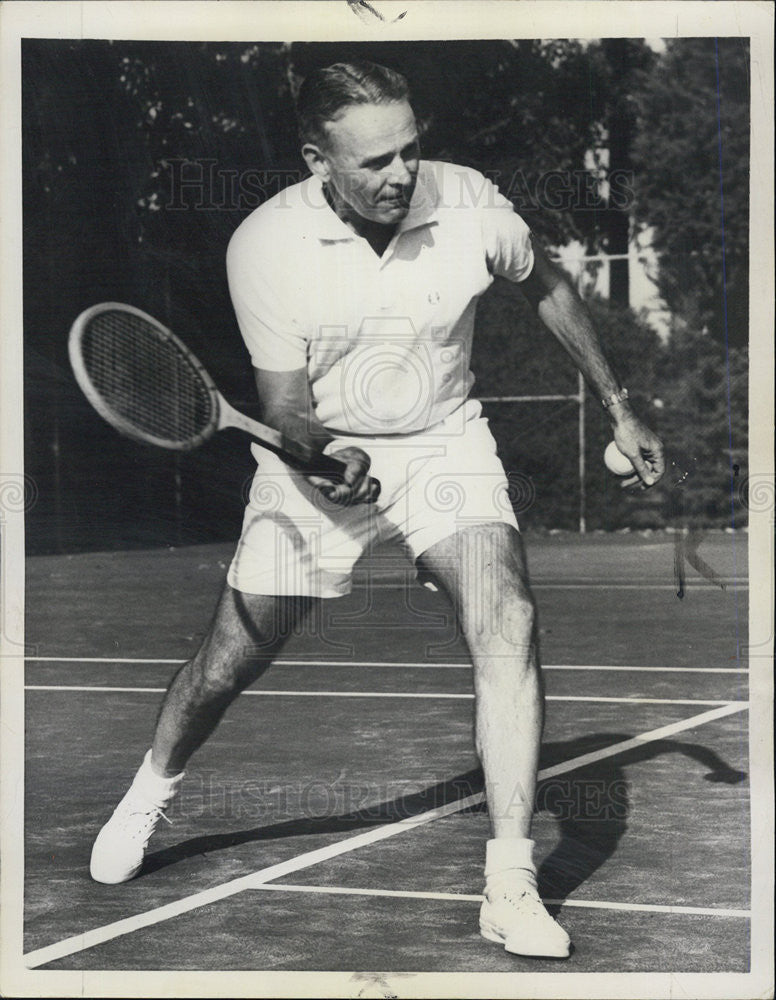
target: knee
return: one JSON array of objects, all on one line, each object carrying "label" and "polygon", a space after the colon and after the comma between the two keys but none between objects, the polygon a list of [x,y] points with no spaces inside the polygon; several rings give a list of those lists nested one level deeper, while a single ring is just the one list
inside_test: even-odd
[{"label": "knee", "polygon": [[534,641],[536,626],[536,607],[530,592],[525,588],[517,588],[493,595],[492,599],[475,608],[470,609],[463,617],[465,636],[473,650],[480,650],[485,653],[492,649],[507,650],[511,647],[518,649],[524,649]]},{"label": "knee", "polygon": [[189,665],[190,684],[198,700],[210,702],[229,702],[261,675],[269,664],[265,659],[251,654],[250,651],[233,651],[229,654],[213,649],[212,643],[207,645]]},{"label": "knee", "polygon": [[503,632],[506,640],[518,643],[519,645],[530,644],[534,641],[536,625],[536,610],[534,602],[529,593],[515,597],[509,601],[505,602],[506,607],[502,609],[501,615],[504,626]]}]

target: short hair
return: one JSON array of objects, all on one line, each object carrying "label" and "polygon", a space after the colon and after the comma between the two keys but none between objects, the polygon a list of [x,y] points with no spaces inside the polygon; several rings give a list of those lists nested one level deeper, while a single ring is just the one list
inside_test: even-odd
[{"label": "short hair", "polygon": [[395,103],[411,99],[409,87],[405,78],[399,73],[385,66],[365,61],[337,63],[314,71],[307,76],[299,89],[296,102],[299,135],[301,142],[326,143],[326,123],[336,121],[346,107],[354,105]]}]

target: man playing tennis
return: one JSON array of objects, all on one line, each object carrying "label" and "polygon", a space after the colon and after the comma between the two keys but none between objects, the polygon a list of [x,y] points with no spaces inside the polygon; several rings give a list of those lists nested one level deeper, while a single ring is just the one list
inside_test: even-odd
[{"label": "man playing tennis", "polygon": [[176,674],[165,697],[151,747],[128,792],[94,843],[91,876],[106,884],[127,881],[139,872],[148,840],[179,787],[187,761],[214,729],[229,704],[269,666],[292,627],[319,600],[349,592],[352,566],[370,543],[397,538],[450,597],[469,647],[474,668],[476,747],[484,772],[492,835],[485,848],[485,897],[480,916],[481,934],[519,955],[566,957],[571,949],[567,933],[548,915],[538,895],[530,832],[543,721],[543,689],[535,642],[535,613],[516,521],[507,497],[506,478],[478,401],[471,399],[469,361],[476,302],[497,274],[518,283],[548,328],[559,339],[603,402],[618,445],[637,470],[629,483],[650,487],[665,471],[660,440],[637,419],[601,351],[587,311],[494,185],[474,170],[420,159],[417,127],[404,77],[374,64],[337,64],[311,74],[301,88],[297,107],[304,158],[312,175],[258,207],[239,227],[228,248],[227,269],[235,312],[253,363],[266,423],[347,463],[340,484],[291,470],[269,452],[254,444],[258,466],[238,546],[210,632],[197,655]]}]

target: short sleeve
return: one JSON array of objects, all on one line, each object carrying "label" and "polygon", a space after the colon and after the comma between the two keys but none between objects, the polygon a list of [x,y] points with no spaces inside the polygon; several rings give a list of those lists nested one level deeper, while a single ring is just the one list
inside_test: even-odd
[{"label": "short sleeve", "polygon": [[288,275],[279,271],[277,255],[274,260],[252,230],[240,227],[233,236],[227,249],[226,264],[229,289],[233,307],[242,336],[251,357],[254,367],[274,371],[289,371],[305,367],[307,363],[307,342],[295,312],[295,304],[300,301],[298,288],[294,286]]},{"label": "short sleeve", "polygon": [[488,267],[491,273],[516,282],[524,280],[531,273],[534,263],[534,256],[530,238],[530,229],[523,219],[515,212],[512,203],[500,193],[495,185],[487,179],[484,189],[484,197],[480,199],[483,239]]}]

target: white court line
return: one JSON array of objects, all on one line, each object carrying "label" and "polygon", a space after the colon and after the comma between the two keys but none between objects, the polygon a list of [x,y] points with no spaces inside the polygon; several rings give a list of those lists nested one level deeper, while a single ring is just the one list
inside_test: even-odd
[{"label": "white court line", "polygon": [[384,825],[316,850],[307,852],[283,862],[249,874],[165,905],[72,937],[24,955],[27,968],[34,968],[74,953],[82,951],[136,930],[153,925],[214,902],[220,901],[271,880],[314,865],[365,846],[391,837],[480,803],[484,797],[481,792],[391,824]]},{"label": "white court line", "polygon": [[[675,583],[671,582],[650,584],[646,583],[635,584],[619,583],[611,584],[607,582],[593,583],[531,583],[532,589],[583,589],[628,590],[655,590],[670,591],[675,589]],[[731,580],[723,580],[724,589],[748,590],[750,584]],[[698,590],[722,590],[723,588],[716,584],[708,583],[694,583],[687,589]]]},{"label": "white court line", "polygon": [[[249,690],[241,692],[242,696],[321,697],[345,698],[428,699],[471,700],[475,697],[473,693],[418,692],[380,692],[276,690]],[[548,695],[545,700],[552,701],[678,705],[702,705],[713,706],[735,704],[745,705],[747,702],[733,702],[729,699],[708,700],[696,699],[674,699],[597,696]],[[58,685],[26,685],[24,690],[35,691],[53,691],[111,693],[164,693],[167,688]]]},{"label": "white court line", "polygon": [[143,664],[168,664],[173,665],[186,663],[186,659],[140,658],[120,658],[98,657],[73,657],[49,656],[45,657],[27,656],[23,660],[28,663],[43,662],[85,663]]},{"label": "white court line", "polygon": [[[316,850],[307,852],[283,862],[188,896],[168,904],[65,939],[52,945],[33,951],[24,956],[27,968],[34,968],[138,930],[233,896],[243,891],[358,849],[369,844],[388,839],[407,831],[480,804],[485,798],[484,793],[477,793],[411,817],[384,825]],[[635,738],[612,745],[542,770],[538,776],[540,780],[577,769],[584,764],[614,756],[628,749],[690,729],[743,710],[745,705],[735,704],[717,708],[642,734]]]},{"label": "white court line", "polygon": [[[549,584],[531,583],[532,589],[569,590],[587,589],[624,591],[637,590],[655,590],[668,592],[675,589],[675,585],[671,582],[663,584],[626,584],[592,583],[588,584],[558,583]],[[694,590],[732,592],[750,589],[748,583],[726,582],[723,587],[712,584],[694,584],[691,589]]]},{"label": "white court line", "polygon": [[[471,663],[389,662],[365,661],[285,660],[281,659],[272,662],[272,667],[287,666],[314,666],[324,668],[345,666],[352,667],[368,667],[438,669],[471,669]],[[696,673],[722,673],[745,674],[749,672],[746,668],[708,668],[648,666],[600,665],[579,665],[543,664],[542,670],[649,672]],[[101,663],[126,664],[166,664],[179,665],[185,663],[186,659],[105,658],[107,657],[25,657],[25,662]]]},{"label": "white court line", "polygon": [[[655,590],[667,592],[675,592],[676,586],[672,580],[661,583],[620,583],[604,581],[545,583],[531,580],[531,588],[535,590],[546,589],[554,590],[561,589],[622,590]],[[724,579],[719,582],[724,586],[715,583],[694,582],[690,585],[693,591],[729,591],[733,594],[737,591],[749,590],[749,583],[733,579]],[[360,588],[372,590],[407,590],[408,580],[384,580],[374,579],[368,582],[360,584]]]},{"label": "white court line", "polygon": [[593,671],[638,672],[655,672],[701,674],[705,673],[714,674],[748,674],[748,668],[708,668],[648,666],[601,665],[543,665],[542,670]]},{"label": "white court line", "polygon": [[594,696],[546,695],[544,700],[551,701],[562,701],[608,703],[656,704],[667,705],[706,705],[710,706],[735,704],[745,706],[749,703],[745,701],[734,701],[730,699],[707,700],[699,699],[671,699],[640,697]]},{"label": "white court line", "polygon": [[640,746],[647,742],[663,739],[685,730],[692,728],[737,712],[746,710],[749,704],[745,702],[733,702],[694,717],[659,728],[606,748],[585,754],[541,771],[539,777],[544,779],[565,773],[569,770],[590,764],[612,755],[611,751],[619,754]]},{"label": "white court line", "polygon": [[[481,895],[454,893],[355,888],[332,886],[299,885],[283,883],[272,883],[254,887],[258,891],[268,891],[373,896],[395,898],[426,899],[444,901],[460,901],[481,903],[485,897]],[[725,917],[746,918],[751,917],[751,911],[742,909],[730,909],[714,907],[700,907],[584,900],[542,898],[545,904],[558,906],[617,910],[631,912],[647,912]]]},{"label": "white court line", "polygon": [[729,909],[710,907],[705,908],[701,907],[677,906],[654,904],[631,904],[605,901],[565,900],[559,900],[547,899],[546,902],[551,905],[556,905],[625,911],[654,912],[658,913],[675,914],[700,915],[717,917],[750,918],[752,913],[748,910]]}]

